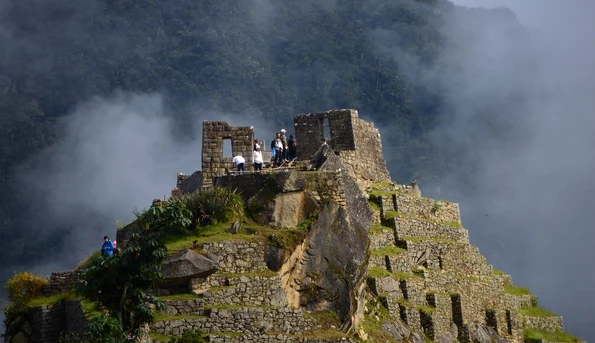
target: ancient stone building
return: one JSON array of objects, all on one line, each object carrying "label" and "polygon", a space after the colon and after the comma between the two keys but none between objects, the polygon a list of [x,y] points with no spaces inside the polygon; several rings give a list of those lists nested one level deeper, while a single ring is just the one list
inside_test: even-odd
[{"label": "ancient stone building", "polygon": [[[247,168],[251,165],[253,149],[254,129],[250,127],[236,127],[222,121],[203,121],[202,166],[203,184],[207,185],[211,183],[214,176],[224,173],[226,169],[233,170],[234,166],[232,162],[233,156],[240,154],[246,159]],[[232,157],[224,157],[224,140],[231,140]]]},{"label": "ancient stone building", "polygon": [[[320,147],[323,139],[329,139],[328,143],[344,163],[352,167],[357,177],[363,180],[378,182],[391,180],[389,174],[383,154],[380,134],[373,124],[360,119],[356,110],[350,109],[342,109],[323,112],[298,115],[294,117],[295,132],[298,143],[298,159],[303,160],[309,160]],[[324,127],[328,123],[330,137],[324,137]]]}]

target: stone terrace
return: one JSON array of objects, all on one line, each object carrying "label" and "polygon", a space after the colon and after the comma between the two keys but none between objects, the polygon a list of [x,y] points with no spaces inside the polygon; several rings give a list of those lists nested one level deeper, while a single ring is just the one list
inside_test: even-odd
[{"label": "stone terrace", "polygon": [[562,318],[535,307],[533,296],[506,294],[506,289],[513,287],[510,275],[497,275],[476,247],[469,245],[468,231],[462,227],[458,204],[426,198],[412,192],[403,192],[403,186],[394,186],[392,191],[370,191],[370,202],[376,213],[376,224],[370,232],[371,248],[369,287],[382,301],[391,314],[399,317],[413,329],[421,329],[430,339],[437,339],[448,333],[453,323],[457,326],[459,342],[470,342],[469,332],[473,324],[486,324],[513,342],[523,342],[523,328],[529,328],[544,331],[563,331]]}]

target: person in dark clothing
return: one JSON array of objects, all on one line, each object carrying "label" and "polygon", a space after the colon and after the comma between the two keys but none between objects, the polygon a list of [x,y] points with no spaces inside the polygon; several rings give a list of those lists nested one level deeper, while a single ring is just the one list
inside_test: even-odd
[{"label": "person in dark clothing", "polygon": [[105,236],[104,238],[104,242],[101,249],[102,255],[103,256],[112,256],[114,253],[114,245],[112,241],[110,240],[108,236]]},{"label": "person in dark clothing", "polygon": [[288,159],[290,160],[294,160],[297,156],[297,152],[296,148],[297,144],[295,139],[292,134],[291,136],[290,134],[288,141]]}]

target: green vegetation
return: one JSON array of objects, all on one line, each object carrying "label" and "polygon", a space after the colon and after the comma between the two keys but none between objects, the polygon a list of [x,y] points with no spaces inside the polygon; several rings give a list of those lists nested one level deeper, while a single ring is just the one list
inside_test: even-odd
[{"label": "green vegetation", "polygon": [[85,269],[90,267],[94,264],[95,264],[97,260],[101,258],[101,251],[97,251],[91,255],[86,258],[77,265],[76,269]]},{"label": "green vegetation", "polygon": [[374,341],[390,343],[398,343],[398,341],[391,335],[387,333],[383,326],[384,322],[390,322],[394,321],[388,312],[389,311],[376,301],[374,301],[376,304],[373,309],[370,313],[365,315],[363,320],[360,325],[360,328],[364,330],[368,335],[374,339]]},{"label": "green vegetation", "polygon": [[[105,332],[114,332],[120,330],[126,332],[131,332],[136,336],[140,335],[140,327],[155,322],[155,313],[151,306],[153,305],[157,311],[165,310],[165,304],[159,299],[146,292],[155,282],[163,277],[160,272],[161,265],[167,255],[167,250],[161,239],[163,235],[168,235],[174,223],[181,226],[187,225],[189,221],[182,206],[163,211],[152,211],[148,214],[144,213],[137,215],[141,226],[146,229],[140,234],[135,232],[127,243],[126,249],[115,255],[99,259],[83,273],[82,279],[87,282],[80,284],[77,288],[77,292],[87,298],[95,300],[107,308],[109,315],[96,317],[97,334],[112,335]],[[111,320],[115,319],[120,329],[115,329]],[[92,336],[96,339],[103,339],[104,336]]]},{"label": "green vegetation", "polygon": [[172,295],[160,296],[157,298],[163,301],[172,300],[194,300],[202,298],[202,296],[197,294],[174,294]]},{"label": "green vegetation", "polygon": [[323,329],[327,329],[334,325],[336,328],[340,327],[341,323],[340,319],[338,315],[335,311],[320,311],[318,312],[314,312],[310,313],[304,312],[304,318],[310,318],[315,320],[321,325]]},{"label": "green vegetation", "polygon": [[453,244],[466,244],[468,243],[456,241],[454,240],[441,238],[425,237],[418,237],[404,236],[399,240],[403,241],[416,242],[428,242],[426,241],[439,242]]},{"label": "green vegetation", "polygon": [[183,204],[192,214],[192,220],[195,225],[204,225],[221,223],[225,223],[244,218],[244,210],[245,206],[243,198],[234,190],[224,187],[213,187],[182,196],[174,200]]},{"label": "green vegetation", "polygon": [[417,308],[424,313],[428,315],[432,315],[435,309],[434,307],[426,305],[418,305]]},{"label": "green vegetation", "polygon": [[557,315],[549,311],[538,306],[534,306],[530,307],[524,307],[519,309],[518,312],[523,315],[525,316],[538,317],[544,317],[557,316]]},{"label": "green vegetation", "polygon": [[406,252],[406,249],[400,248],[394,245],[390,245],[379,249],[373,250],[371,253],[372,256],[393,256],[398,255],[404,252]]},{"label": "green vegetation", "polygon": [[494,268],[493,267],[493,271],[495,275],[505,275],[506,273],[504,271]]},{"label": "green vegetation", "polygon": [[533,293],[526,287],[518,286],[509,284],[505,284],[504,286],[504,290],[505,294],[518,295],[533,295]]},{"label": "green vegetation", "polygon": [[368,203],[370,207],[373,211],[380,212],[381,212],[381,208],[380,207],[375,201],[371,200],[369,200]]},{"label": "green vegetation", "polygon": [[192,320],[193,319],[197,319],[206,318],[205,316],[199,315],[192,315],[188,314],[182,315],[173,315],[164,313],[160,313],[155,316],[155,322],[162,321],[180,320],[184,319],[188,319]]},{"label": "green vegetation", "polygon": [[424,277],[414,273],[396,272],[391,272],[385,269],[377,267],[371,267],[369,272],[368,277],[373,278],[377,278],[392,277],[397,280],[404,280],[412,278],[417,278]]},{"label": "green vegetation", "polygon": [[403,218],[417,220],[434,223],[436,224],[454,227],[458,228],[462,228],[462,226],[459,222],[453,221],[451,222],[439,221],[431,219],[414,216],[400,212],[396,211],[389,211],[384,214],[384,219]]},{"label": "green vegetation", "polygon": [[33,307],[53,305],[63,300],[72,300],[76,299],[76,295],[72,293],[61,293],[56,295],[45,297],[38,297],[33,299],[28,302],[27,306],[29,307]]},{"label": "green vegetation", "polygon": [[559,331],[549,332],[531,329],[525,329],[523,330],[525,341],[530,342],[535,342],[541,339],[543,339],[549,342],[574,343],[582,341],[581,339],[575,336],[565,332]]},{"label": "green vegetation", "polygon": [[392,219],[398,217],[403,216],[405,215],[396,211],[389,211],[385,213],[384,214],[384,218],[387,219]]},{"label": "green vegetation", "polygon": [[7,314],[16,314],[25,312],[30,301],[40,296],[42,292],[43,287],[48,283],[47,279],[40,277],[28,272],[23,272],[15,275],[6,282],[5,288],[7,292],[10,303],[5,310]]},{"label": "green vegetation", "polygon": [[373,225],[370,229],[370,234],[376,234],[384,232],[392,232],[395,230],[391,228],[386,226],[380,225],[376,224],[378,225]]},{"label": "green vegetation", "polygon": [[150,335],[154,342],[155,341],[166,342],[170,342],[171,337],[169,336],[157,333],[151,332]]},{"label": "green vegetation", "polygon": [[173,337],[170,339],[170,343],[204,343],[208,342],[208,339],[198,330],[185,330],[183,334],[179,337]]}]

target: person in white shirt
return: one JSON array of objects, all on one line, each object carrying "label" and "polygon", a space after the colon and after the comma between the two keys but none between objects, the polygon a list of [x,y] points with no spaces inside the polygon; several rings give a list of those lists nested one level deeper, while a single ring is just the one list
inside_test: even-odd
[{"label": "person in white shirt", "polygon": [[284,145],[281,139],[281,134],[277,133],[274,141],[275,149],[276,149],[275,156],[275,166],[278,167],[282,164],[283,155],[283,151]]},{"label": "person in white shirt", "polygon": [[253,161],[254,169],[257,171],[262,171],[263,159],[261,151],[260,146],[259,144],[255,144],[255,149],[253,153]]},{"label": "person in white shirt", "polygon": [[232,162],[236,164],[237,166],[237,171],[245,171],[245,159],[242,155],[241,153],[239,154],[233,158]]}]

